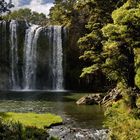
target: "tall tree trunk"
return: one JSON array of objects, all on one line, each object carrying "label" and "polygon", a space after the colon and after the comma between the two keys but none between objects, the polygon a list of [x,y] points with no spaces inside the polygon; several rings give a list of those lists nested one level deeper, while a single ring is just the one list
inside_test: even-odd
[{"label": "tall tree trunk", "polygon": [[137,108],[136,101],[136,95],[134,90],[135,86],[135,68],[134,63],[135,65],[135,59],[134,61],[135,57],[133,48],[131,48],[130,51],[130,53],[128,53],[128,61],[130,65],[129,64],[128,71],[128,79],[127,84],[129,88],[130,86],[131,90],[130,92],[132,93],[129,93],[130,108],[133,109],[133,108]]}]

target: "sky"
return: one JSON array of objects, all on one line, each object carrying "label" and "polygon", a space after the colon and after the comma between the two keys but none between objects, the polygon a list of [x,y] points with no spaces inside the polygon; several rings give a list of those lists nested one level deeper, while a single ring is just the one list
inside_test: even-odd
[{"label": "sky", "polygon": [[[43,14],[48,15],[50,9],[53,5],[54,0],[12,0],[12,3],[16,6],[12,9],[27,8],[29,8],[34,11],[41,13],[45,13]],[[10,0],[6,0],[7,2]]]}]

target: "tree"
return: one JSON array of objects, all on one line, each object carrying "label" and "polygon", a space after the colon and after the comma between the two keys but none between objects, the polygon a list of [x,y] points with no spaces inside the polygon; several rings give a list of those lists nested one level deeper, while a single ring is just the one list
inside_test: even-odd
[{"label": "tree", "polygon": [[0,14],[4,13],[5,12],[10,12],[10,8],[14,7],[14,5],[13,5],[11,0],[8,2],[10,3],[5,2],[5,0],[0,0]]},{"label": "tree", "polygon": [[[106,36],[106,40],[103,45],[104,45],[103,50],[104,50],[103,54],[106,55],[106,58],[104,66],[106,74],[112,79],[114,79],[114,78],[119,82],[123,83],[126,87],[132,88],[136,87],[135,82],[135,49],[140,47],[140,10],[139,5],[140,7],[140,2],[136,0],[128,0],[123,6],[116,10],[112,13],[113,23],[108,25],[104,26],[102,30],[104,35],[105,38]],[[132,108],[136,107],[136,99],[135,95],[131,94],[129,95],[130,99],[130,107]]]},{"label": "tree", "polygon": [[102,54],[103,50],[103,46],[102,42],[104,39],[101,28],[106,24],[112,22],[111,14],[113,10],[114,10],[123,3],[121,0],[119,1],[114,1],[106,0],[108,1],[100,0],[89,0],[85,1],[79,0],[77,4],[77,8],[78,7],[83,10],[84,10],[87,16],[87,25],[85,26],[86,28],[86,34],[82,37],[80,38],[78,42],[79,46],[80,49],[83,54],[81,54],[80,59],[84,60],[86,63],[85,67],[83,69],[83,73],[82,71],[81,77],[94,77],[94,74],[99,73],[99,75],[101,71],[103,72],[102,68],[102,64],[104,64],[105,58],[104,54],[103,56]]},{"label": "tree", "polygon": [[65,25],[69,26],[71,23],[72,11],[73,13],[74,7],[74,2],[75,4],[76,0],[65,0],[67,1],[59,0],[55,0],[54,5],[50,10],[50,15],[49,13],[50,20],[50,24]]},{"label": "tree", "polygon": [[[102,42],[104,38],[101,30],[104,25],[110,22],[112,22],[111,14],[113,10],[114,10],[119,6],[123,4],[125,0],[117,0],[113,1],[107,0],[108,1],[100,0],[85,0],[87,1],[79,0],[65,0],[67,1],[60,0],[56,0],[53,8],[51,8],[50,15],[50,22],[51,24],[64,25],[68,27],[69,27],[70,35],[71,38],[69,42],[74,49],[76,53],[76,56],[77,60],[80,54],[80,57],[81,61],[80,67],[84,67],[81,76],[85,79],[90,79],[90,80],[92,84],[93,79],[95,79],[95,75],[101,77],[100,75],[102,75],[101,65],[104,61],[104,57],[101,55],[102,51],[102,46],[103,48]],[[77,42],[78,40],[78,44],[80,49],[78,50],[77,44],[74,42]]]},{"label": "tree", "polygon": [[16,10],[4,16],[3,15],[3,19],[8,20],[12,19],[19,20],[24,20],[34,24],[46,25],[48,22],[48,20],[45,14],[42,13],[40,14],[34,11],[32,13],[31,9],[25,8],[26,9],[22,9]]}]

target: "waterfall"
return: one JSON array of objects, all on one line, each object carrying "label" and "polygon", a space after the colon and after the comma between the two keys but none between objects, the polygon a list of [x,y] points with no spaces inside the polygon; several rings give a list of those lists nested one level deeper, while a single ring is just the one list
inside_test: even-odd
[{"label": "waterfall", "polygon": [[2,21],[0,22],[1,30],[1,37],[0,42],[1,40],[0,44],[1,43],[0,51],[0,55],[1,59],[2,59],[6,60],[7,58],[7,56],[5,52],[6,52],[6,45],[7,43],[6,38],[7,40],[6,31],[6,25],[7,27],[6,21]]},{"label": "waterfall", "polygon": [[37,89],[50,90],[64,90],[64,63],[63,46],[65,43],[65,28],[60,26],[56,26],[42,27],[38,25],[29,24],[25,21],[21,21],[11,20],[10,23],[1,21],[0,24],[0,35],[2,36],[0,40],[0,54],[1,58],[0,61],[8,65],[3,66],[1,70],[3,74],[5,71],[5,76],[10,77],[4,79],[5,85],[8,83],[6,79],[10,81],[10,88],[13,90],[33,90]]},{"label": "waterfall", "polygon": [[11,63],[10,61],[11,67],[11,75],[10,73],[11,77],[10,75],[11,79],[10,77],[11,81],[10,79],[11,83],[11,88],[14,89],[19,89],[20,87],[19,82],[19,78],[18,63],[18,43],[17,45],[18,39],[17,34],[18,22],[16,20],[12,20],[10,23],[10,50],[11,48],[10,55],[10,59]]},{"label": "waterfall", "polygon": [[33,25],[27,29],[25,37],[24,55],[23,66],[24,64],[23,69],[23,89],[27,89],[25,90],[31,89],[35,89],[36,87],[36,70],[37,64],[36,60],[37,52],[37,41],[40,33],[42,29],[42,27],[40,27],[37,25]]},{"label": "waterfall", "polygon": [[49,62],[49,66],[51,70],[52,76],[51,75],[52,86],[52,90],[62,90],[64,89],[63,85],[64,80],[63,75],[63,59],[62,42],[62,27],[60,26],[52,26],[48,27],[49,45],[50,43],[49,47],[51,47],[50,50],[50,54],[49,58],[50,58]]}]

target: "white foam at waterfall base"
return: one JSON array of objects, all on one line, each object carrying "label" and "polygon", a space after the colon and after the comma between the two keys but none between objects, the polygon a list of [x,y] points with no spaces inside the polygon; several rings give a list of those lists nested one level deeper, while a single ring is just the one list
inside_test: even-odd
[{"label": "white foam at waterfall base", "polygon": [[37,89],[12,89],[8,91],[12,92],[16,92],[23,93],[21,92],[26,93],[26,92],[33,93],[45,93],[43,92],[48,93],[56,93],[54,94],[59,93],[57,94],[61,93],[59,94],[64,93],[71,93],[71,91],[67,90],[46,90],[42,89],[44,90],[40,89],[41,90]]}]

